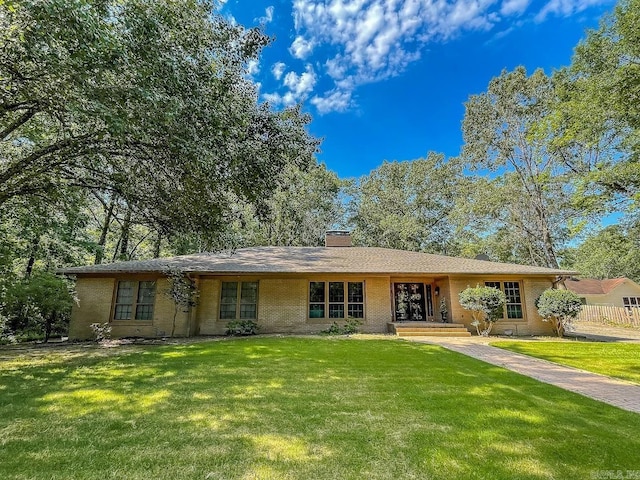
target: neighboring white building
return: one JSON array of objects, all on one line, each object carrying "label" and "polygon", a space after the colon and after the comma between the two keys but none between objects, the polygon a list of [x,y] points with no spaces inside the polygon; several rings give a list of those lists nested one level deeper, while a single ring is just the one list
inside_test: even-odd
[{"label": "neighboring white building", "polygon": [[619,307],[624,307],[628,309],[635,308],[640,308],[640,286],[629,278],[623,277],[603,280],[584,278],[574,278],[565,280],[566,287],[584,299],[584,303],[588,305],[607,305]]}]

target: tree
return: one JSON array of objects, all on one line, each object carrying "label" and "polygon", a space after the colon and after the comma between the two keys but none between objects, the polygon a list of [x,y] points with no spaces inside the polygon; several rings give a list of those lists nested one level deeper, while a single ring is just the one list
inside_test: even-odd
[{"label": "tree", "polygon": [[216,14],[213,0],[177,2],[165,0],[103,0],[95,2],[86,0],[10,1],[0,3],[0,206],[19,196],[64,197],[68,185],[117,193],[134,210],[165,232],[198,230],[214,234],[223,223],[224,193],[230,191],[254,203],[268,197],[282,168],[289,163],[309,165],[318,143],[304,131],[309,118],[296,107],[273,113],[268,104],[258,104],[256,86],[246,78],[247,62],[256,58],[268,39],[259,29],[248,30]]},{"label": "tree", "polygon": [[196,284],[192,279],[188,277],[187,273],[179,269],[167,268],[165,272],[168,278],[169,286],[164,294],[174,302],[174,312],[172,325],[171,338],[175,333],[177,316],[180,311],[189,312],[190,308],[197,304],[199,293]]},{"label": "tree", "polygon": [[574,158],[568,159],[567,164],[584,179],[584,190],[597,190],[600,200],[611,195],[637,201],[640,191],[640,0],[621,0],[612,14],[604,18],[599,29],[588,32],[586,39],[577,46],[571,66],[555,73],[554,77],[561,100],[557,107],[558,118],[556,124],[562,132],[558,143],[564,147],[582,143],[597,148],[607,154],[594,159]]},{"label": "tree", "polygon": [[564,336],[564,332],[571,329],[573,320],[577,317],[582,308],[582,303],[579,296],[569,290],[547,289],[543,293],[536,301],[536,306],[540,315],[547,322],[552,322],[554,332],[560,337]]},{"label": "tree", "polygon": [[11,331],[38,331],[44,335],[44,341],[47,342],[53,332],[64,333],[67,329],[73,303],[73,299],[66,281],[50,273],[38,273],[29,278],[11,284],[6,293],[4,309],[7,317],[7,325]]},{"label": "tree", "polygon": [[586,277],[601,279],[621,277],[627,277],[637,282],[640,282],[640,226],[626,225],[611,225],[586,238],[581,244],[571,250],[567,256],[566,267],[576,270]]},{"label": "tree", "polygon": [[479,336],[489,336],[494,322],[503,317],[504,307],[506,303],[506,296],[502,291],[496,288],[484,286],[476,286],[475,288],[469,287],[459,293],[459,301],[463,309],[471,311],[473,320],[472,325],[474,325]]},{"label": "tree", "polygon": [[348,222],[354,226],[353,235],[354,243],[365,246],[373,246],[448,254],[455,254],[458,250],[458,244],[454,236],[456,228],[451,218],[456,199],[462,171],[461,165],[454,160],[446,160],[442,154],[429,153],[427,158],[403,162],[386,162],[366,176],[362,177],[353,183],[348,192],[351,197],[348,207]]},{"label": "tree", "polygon": [[575,208],[572,202],[573,189],[563,162],[564,157],[589,155],[581,146],[559,150],[554,141],[554,132],[549,126],[549,120],[557,100],[552,80],[539,69],[529,76],[522,66],[511,72],[503,71],[501,75],[491,80],[485,93],[471,96],[467,102],[463,126],[464,144],[461,157],[468,167],[474,170],[488,169],[495,177],[490,183],[491,190],[477,189],[473,201],[483,198],[478,206],[467,209],[483,212],[488,235],[500,230],[509,232],[510,236],[518,235],[520,244],[529,251],[528,262],[554,268],[558,266],[557,251],[569,237],[565,225],[582,226],[585,216],[585,210]]}]

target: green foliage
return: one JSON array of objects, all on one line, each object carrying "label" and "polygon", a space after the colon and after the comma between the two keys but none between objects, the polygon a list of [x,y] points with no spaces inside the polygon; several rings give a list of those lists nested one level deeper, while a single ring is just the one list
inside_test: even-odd
[{"label": "green foliage", "polygon": [[640,225],[611,225],[586,238],[580,245],[567,252],[566,259],[563,263],[566,267],[577,270],[582,275],[589,278],[605,279],[624,276],[640,283]]},{"label": "green foliage", "polygon": [[5,329],[15,333],[32,336],[36,333],[47,342],[52,334],[65,334],[67,330],[72,306],[74,301],[66,281],[52,274],[41,272],[23,280],[10,284],[6,289],[2,306],[4,311],[0,315],[5,316]]},{"label": "green foliage", "polygon": [[386,162],[366,176],[362,177],[353,183],[348,190],[351,200],[348,206],[349,223],[354,226],[352,234],[354,243],[360,245],[449,254],[458,253],[458,242],[455,237],[456,229],[452,217],[461,182],[464,183],[461,165],[454,159],[446,160],[442,154],[430,153],[426,159],[419,159],[408,162]]},{"label": "green foliage", "polygon": [[[174,302],[174,312],[172,326],[171,337],[175,336],[175,331],[177,316],[180,311],[189,312],[191,307],[196,306],[199,298],[199,291],[194,281],[188,277],[188,273],[180,269],[177,269],[167,266],[165,273],[168,279],[169,287],[165,290],[164,294]],[[190,328],[190,318],[189,316],[189,330]]]},{"label": "green foliage", "polygon": [[536,301],[536,306],[540,315],[545,322],[552,322],[554,330],[559,337],[563,336],[565,331],[571,330],[573,321],[579,314],[582,308],[582,303],[580,297],[569,290],[547,289],[543,293]]},{"label": "green foliage", "polygon": [[477,335],[486,336],[490,334],[494,322],[495,322],[503,317],[506,300],[505,294],[500,290],[492,287],[482,286],[476,286],[475,288],[469,287],[459,293],[459,300],[462,308],[471,312],[473,320],[472,325],[476,326]]},{"label": "green foliage", "polygon": [[529,76],[523,66],[509,72],[505,71],[490,81],[487,91],[478,95],[472,95],[467,102],[463,125],[464,144],[461,158],[472,171],[486,169],[498,173],[491,178],[477,179],[466,197],[459,199],[468,206],[459,209],[468,213],[468,223],[484,241],[484,250],[497,260],[513,261],[554,268],[558,267],[557,251],[581,230],[577,227],[585,225],[584,221],[593,212],[574,206],[573,185],[570,169],[566,167],[567,159],[590,157],[591,150],[581,145],[559,146],[555,141],[555,130],[551,122],[558,99],[552,80],[538,69]]},{"label": "green foliage", "polygon": [[555,73],[554,78],[562,101],[557,110],[563,135],[560,140],[565,145],[574,145],[581,142],[596,147],[599,154],[590,159],[567,158],[573,169],[581,175],[585,193],[601,202],[623,198],[636,202],[640,199],[640,170],[637,165],[640,158],[640,117],[638,108],[640,91],[640,70],[638,62],[640,55],[640,0],[620,0],[613,13],[604,18],[599,29],[588,32],[586,39],[577,46],[571,66]]},{"label": "green foliage", "polygon": [[350,335],[355,334],[359,332],[359,328],[362,323],[360,320],[354,318],[350,318],[345,321],[344,325],[340,325],[338,322],[334,321],[330,327],[320,332],[329,335]]},{"label": "green foliage", "polygon": [[260,328],[258,324],[255,320],[246,319],[244,320],[235,320],[228,322],[226,329],[226,336],[247,336],[256,335]]}]

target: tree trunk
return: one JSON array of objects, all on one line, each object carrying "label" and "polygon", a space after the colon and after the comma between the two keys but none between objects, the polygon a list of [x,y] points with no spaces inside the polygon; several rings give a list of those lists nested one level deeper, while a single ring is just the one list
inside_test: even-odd
[{"label": "tree trunk", "polygon": [[29,278],[31,276],[36,259],[36,257],[40,241],[40,235],[32,241],[30,251],[30,255],[27,264],[25,272],[25,278]]},{"label": "tree trunk", "polygon": [[162,239],[162,234],[159,232],[157,232],[157,236],[155,241],[154,244],[153,258],[159,258],[160,256],[161,247]]},{"label": "tree trunk", "polygon": [[109,206],[105,213],[105,217],[102,228],[100,238],[98,242],[98,248],[95,255],[94,264],[100,264],[102,261],[104,256],[106,240],[113,215],[113,211],[115,207],[115,196],[112,196]]},{"label": "tree trunk", "polygon": [[120,245],[119,256],[118,256],[120,260],[129,260],[128,251],[131,223],[131,210],[127,209],[124,221],[122,227],[121,240]]}]

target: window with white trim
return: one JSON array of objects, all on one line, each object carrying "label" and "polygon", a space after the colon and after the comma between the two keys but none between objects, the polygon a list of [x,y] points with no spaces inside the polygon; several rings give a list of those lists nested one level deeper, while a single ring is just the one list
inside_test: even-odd
[{"label": "window with white trim", "polygon": [[632,308],[640,308],[640,297],[623,297],[623,304],[624,308],[630,311],[631,311]]},{"label": "window with white trim", "polygon": [[360,319],[364,318],[364,282],[337,282],[313,281],[309,283],[309,318],[314,319],[319,319],[326,318],[333,319],[356,318]]}]

